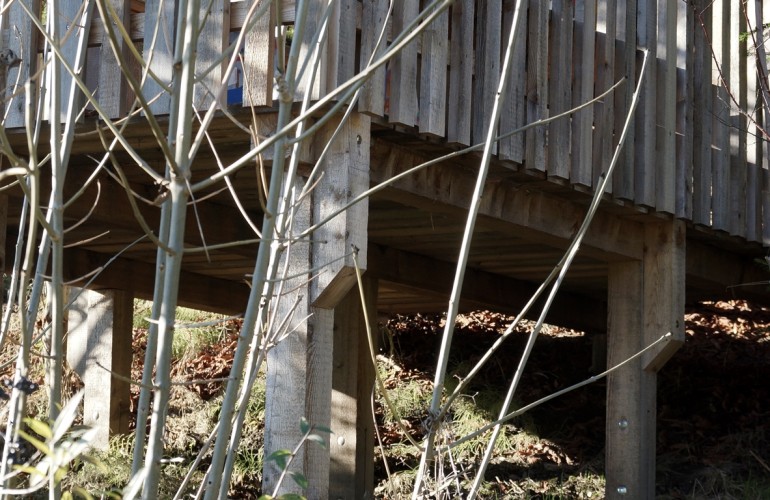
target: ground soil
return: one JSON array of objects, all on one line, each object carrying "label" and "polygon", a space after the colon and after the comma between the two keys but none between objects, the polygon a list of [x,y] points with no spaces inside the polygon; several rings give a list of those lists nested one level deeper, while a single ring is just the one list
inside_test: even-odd
[{"label": "ground soil", "polygon": [[[687,342],[658,375],[657,497],[662,498],[761,498],[770,491],[770,339],[770,310],[738,301],[700,304],[688,309],[686,326]],[[555,478],[560,482],[573,475],[599,474],[603,471],[606,385],[601,380],[534,409],[528,417],[545,443],[519,452],[527,456],[513,464],[496,463],[486,476],[499,484],[498,491],[508,498],[518,497],[505,491],[516,491],[529,498],[551,498],[545,486],[541,492],[532,484],[547,484]],[[517,401],[528,403],[584,379],[597,369],[592,335],[549,327],[538,341],[520,386]],[[383,341],[383,354],[392,355],[403,369],[400,376],[431,384],[442,323],[441,317],[417,316],[393,318],[387,325],[388,338]],[[476,361],[495,340],[511,318],[483,311],[464,316],[454,342],[453,363]],[[516,333],[481,374],[476,387],[500,387],[501,399],[521,352],[527,333]],[[176,372],[192,379],[226,376],[235,336],[228,339],[228,348],[216,347],[176,367]],[[200,397],[207,398],[217,393],[218,385],[200,386]],[[388,429],[382,429],[386,441],[399,439]],[[135,358],[141,358],[141,342],[136,347]],[[383,479],[384,469],[378,464],[379,479]],[[404,460],[402,467],[415,466]]]}]

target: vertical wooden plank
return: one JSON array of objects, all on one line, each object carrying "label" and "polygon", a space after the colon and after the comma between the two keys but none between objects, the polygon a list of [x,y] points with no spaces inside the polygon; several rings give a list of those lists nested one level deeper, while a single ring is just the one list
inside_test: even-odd
[{"label": "vertical wooden plank", "polygon": [[711,226],[715,229],[725,231],[729,230],[729,198],[730,186],[729,182],[730,164],[729,120],[730,114],[730,98],[724,82],[730,82],[729,50],[729,0],[713,0],[712,5],[712,16],[713,47],[717,65],[712,75],[712,82],[716,87],[716,91],[713,97],[713,143],[715,149],[712,154],[712,221]]},{"label": "vertical wooden plank", "polygon": [[[554,0],[552,4],[552,11],[551,28],[549,32],[550,75],[549,96],[549,111],[551,116],[567,111],[572,106],[572,48],[573,26],[573,10],[574,4],[572,0]],[[567,180],[569,177],[571,132],[570,119],[566,117],[550,123],[548,127],[548,164],[547,169],[549,178]]]},{"label": "vertical wooden plank", "polygon": [[[272,106],[272,93],[274,70],[275,42],[273,34],[274,28],[272,5],[264,11],[263,15],[251,21],[253,25],[248,29],[244,43],[242,62],[244,78],[243,83],[243,106]],[[270,0],[246,0],[247,10],[255,3],[263,4]],[[258,11],[262,4],[257,7]]]},{"label": "vertical wooden plank", "polygon": [[[372,56],[375,49],[375,45],[387,20],[388,6],[389,2],[385,0],[363,0],[362,13],[361,44],[360,54],[361,52],[360,68],[365,68]],[[384,116],[385,88],[385,66],[380,66],[362,88],[360,94],[358,108],[360,112],[380,117]],[[387,47],[384,38],[373,60],[377,60]]]},{"label": "vertical wooden plank", "polygon": [[170,85],[173,75],[173,63],[177,2],[171,2],[163,0],[145,0],[143,56],[150,69],[160,82],[156,81],[151,75],[147,77],[142,88],[144,94],[150,103],[152,113],[161,115],[170,113],[171,101],[171,95],[162,87]]},{"label": "vertical wooden plank", "polygon": [[374,353],[378,352],[377,340],[378,336],[377,326],[378,304],[378,280],[368,274],[364,274],[363,279],[366,312],[374,331],[368,333],[362,317],[361,331],[367,335],[360,341],[357,355],[358,359],[357,410],[357,438],[356,461],[357,465],[356,478],[356,498],[374,498],[374,444],[376,440],[374,416],[372,412],[371,401],[375,384],[375,367],[371,360],[371,355],[369,349],[369,338],[373,344]]},{"label": "vertical wooden plank", "polygon": [[[315,36],[322,26],[326,4],[322,2],[310,2],[307,6],[307,10],[305,22],[305,32],[303,37],[299,40],[295,37],[291,43],[301,43],[301,47],[298,60],[302,61],[306,60],[316,48],[314,41]],[[318,72],[314,80],[311,81],[312,71],[306,70],[297,84],[297,89],[295,93],[295,100],[299,101],[303,100],[305,95],[309,93],[311,100],[317,100],[327,93],[326,82],[326,74],[329,70],[329,58],[332,56],[327,51],[323,51]],[[282,69],[284,66],[284,61],[276,61],[276,66]]]},{"label": "vertical wooden plank", "polygon": [[446,133],[447,78],[448,52],[448,11],[444,11],[422,32],[419,109],[419,132],[442,138]]},{"label": "vertical wooden plank", "polygon": [[[38,57],[32,56],[37,54],[39,34],[20,5],[25,4],[31,11],[36,13],[40,12],[40,0],[17,0],[11,3],[7,13],[8,19],[8,34],[7,47],[20,59],[20,63],[9,67],[5,73],[6,78],[3,83],[6,106],[3,127],[11,128],[24,126],[24,84],[36,73],[38,66]],[[32,86],[36,92],[39,87],[39,83]],[[32,95],[31,99],[37,99],[36,95]]]},{"label": "vertical wooden plank", "polygon": [[[334,309],[312,308],[312,316],[308,329],[307,360],[308,372],[307,387],[304,395],[306,404],[305,413],[312,424],[331,427],[331,407],[334,336]],[[305,494],[307,498],[329,498],[330,478],[330,447],[336,436],[326,436],[327,447],[315,446],[308,447],[305,453],[305,469],[309,485]],[[309,286],[312,299],[317,290]]]},{"label": "vertical wooden plank", "polygon": [[[411,127],[415,125],[417,121],[418,106],[417,99],[417,44],[412,40],[400,53],[391,60],[390,81],[389,122]],[[393,18],[393,36],[397,36],[411,20],[415,18],[419,9],[419,0],[397,0],[395,4]]]},{"label": "vertical wooden plank", "polygon": [[[655,484],[654,478],[656,373],[643,370],[641,360],[637,359],[609,374],[607,385],[606,452],[605,467],[607,499],[618,499],[633,498],[637,499],[654,498]],[[608,281],[608,306],[607,365],[611,367],[637,353],[643,346],[643,266],[640,261],[610,263]]]},{"label": "vertical wooden plank", "polygon": [[356,43],[356,0],[340,0],[333,3],[333,10],[329,20],[329,30],[326,47],[328,55],[327,88],[334,89],[352,77],[355,69]]},{"label": "vertical wooden plank", "polygon": [[[109,118],[113,119],[122,117],[127,113],[126,102],[126,95],[128,91],[128,86],[123,76],[121,68],[109,42],[105,40],[100,49],[99,82],[97,96],[99,103]],[[130,26],[130,5],[122,0],[108,0],[118,19],[101,20],[103,22],[118,22],[126,26]],[[123,38],[118,36],[118,51],[124,59],[130,58],[130,53]]]},{"label": "vertical wooden plank", "polygon": [[[495,97],[499,81],[500,67],[502,12],[502,0],[489,0],[482,2],[479,6],[476,18],[476,43],[473,92],[472,129],[472,140],[475,144],[483,142],[489,129]],[[496,144],[492,152],[497,153]]]},{"label": "vertical wooden plank", "polygon": [[[617,27],[617,7],[616,0],[599,0],[597,8],[597,16],[596,79],[596,94],[601,93],[614,84],[615,68],[615,42]],[[608,168],[613,154],[614,130],[613,118],[615,96],[611,95],[594,105],[593,161],[593,185],[597,185],[599,176]],[[612,183],[608,183],[606,192],[612,192]],[[622,93],[622,88],[615,92]]]},{"label": "vertical wooden plank", "polygon": [[[530,123],[548,117],[549,80],[548,75],[548,69],[549,13],[548,7],[544,2],[534,1],[529,4],[527,38],[527,58],[526,121]],[[546,127],[541,126],[529,129],[526,134],[525,168],[531,171],[546,172]]]},{"label": "vertical wooden plank", "polygon": [[693,86],[693,211],[692,219],[694,223],[702,225],[710,225],[711,221],[712,149],[712,84],[712,61],[708,38],[704,32],[704,28],[711,31],[711,12],[709,0],[696,0],[695,8],[694,44],[693,81],[701,83]]},{"label": "vertical wooden plank", "polygon": [[449,99],[450,105],[448,111],[447,142],[466,146],[471,144],[471,113],[472,91],[473,59],[474,7],[474,0],[456,0],[451,9],[450,71],[449,92]]},{"label": "vertical wooden plank", "polygon": [[677,5],[677,87],[676,120],[676,187],[677,192],[676,211],[676,217],[693,220],[693,149],[694,145],[693,122],[693,102],[694,91],[693,78],[694,56],[692,48],[694,44],[694,21],[693,8],[679,1]]},{"label": "vertical wooden plank", "polygon": [[[593,98],[594,93],[596,22],[597,9],[596,0],[585,0],[582,21],[577,23],[574,35],[573,57],[575,86],[573,93],[573,107],[586,102]],[[593,127],[594,107],[590,106],[574,114],[572,120],[572,165],[570,175],[570,182],[578,186],[591,187],[593,174],[592,150],[593,142]]]},{"label": "vertical wooden plank", "polygon": [[657,109],[656,144],[657,161],[653,167],[656,171],[653,186],[655,193],[655,206],[657,211],[671,214],[675,214],[677,193],[676,172],[676,104],[677,20],[677,0],[658,0],[657,27],[657,50],[658,68],[656,96]]},{"label": "vertical wooden plank", "polygon": [[[748,62],[744,75],[747,81],[747,108],[751,114],[752,119],[747,136],[747,187],[746,238],[750,241],[761,242],[761,180],[760,169],[762,154],[762,145],[760,125],[763,121],[762,117],[763,113],[761,105],[762,100],[757,98],[761,87],[758,83],[758,76],[761,71],[757,61],[761,55],[761,51],[757,51],[754,55],[748,57]],[[762,23],[762,12],[755,2],[749,2],[746,6],[748,10],[748,18],[753,30]],[[755,38],[760,33],[755,33]]]},{"label": "vertical wooden plank", "polygon": [[[60,16],[57,21],[59,25],[58,31],[62,36],[61,52],[68,65],[83,79],[84,75],[86,56],[86,43],[90,30],[94,4],[93,2],[84,3],[80,0],[69,0],[61,2],[60,8]],[[67,118],[67,111],[66,107],[69,103],[71,90],[74,83],[74,78],[65,68],[63,63],[59,62],[61,74],[60,97],[60,102],[64,103],[59,119],[63,123]],[[82,91],[76,89],[73,94],[73,105],[75,110],[80,110],[83,105],[84,97]]]},{"label": "vertical wooden plank", "polygon": [[656,27],[657,21],[657,0],[639,0],[637,7],[637,44],[640,49],[646,49],[648,56],[648,62],[644,79],[641,90],[640,101],[636,112],[635,157],[634,166],[635,202],[639,205],[654,208],[656,203],[656,156],[655,152],[656,126],[656,89],[657,73],[656,69],[657,45],[656,41],[657,35]]},{"label": "vertical wooden plank", "polygon": [[747,197],[746,189],[747,173],[747,121],[745,113],[747,113],[747,84],[746,73],[747,43],[742,34],[746,32],[746,7],[743,2],[729,2],[729,34],[728,38],[730,75],[729,81],[730,93],[738,102],[730,101],[730,182],[729,233],[742,237],[746,235],[746,219]]},{"label": "vertical wooden plank", "polygon": [[[612,142],[616,145],[626,117],[630,109],[637,81],[636,70],[636,35],[637,31],[636,20],[636,0],[630,0],[618,3],[618,39],[623,41],[616,45],[616,55],[618,59],[616,63],[616,79],[624,77],[628,80],[621,91],[616,92],[614,105],[615,111],[615,129],[618,133],[618,139]],[[634,200],[634,152],[635,132],[634,127],[630,125],[621,157],[615,171],[613,181],[613,194],[616,198],[624,200]],[[638,108],[635,113],[640,113]]]},{"label": "vertical wooden plank", "polygon": [[[762,154],[761,167],[759,172],[760,196],[762,205],[761,226],[761,239],[763,246],[770,246],[770,144],[763,141],[763,146],[760,150]],[[757,9],[756,16],[761,18],[756,22],[755,29],[763,27],[766,20],[770,19],[770,2],[760,0],[754,9]],[[765,79],[766,84],[768,74],[766,60],[767,52],[761,44],[758,53],[765,56],[761,59],[758,59],[758,63],[761,67],[761,73]],[[763,107],[763,117],[762,122],[766,128],[770,122],[770,110]],[[764,29],[759,33],[764,36],[765,31]]]},{"label": "vertical wooden plank", "polygon": [[196,75],[198,82],[194,87],[194,103],[199,111],[206,110],[213,105],[217,106],[226,105],[226,94],[218,98],[221,87],[227,83],[222,81],[227,60],[219,60],[229,43],[230,13],[230,0],[203,0],[201,4],[201,11],[200,18],[202,22],[198,39],[196,65]]},{"label": "vertical wooden plank", "polygon": [[[505,96],[500,121],[499,135],[521,127],[525,125],[527,101],[525,97],[527,81],[526,65],[527,27],[526,2],[522,2],[522,10],[519,18],[518,39],[516,43],[505,92]],[[524,159],[524,134],[516,134],[510,137],[500,140],[498,144],[498,157],[502,160],[510,160],[521,164]],[[510,34],[516,2],[512,0],[503,0],[503,26],[502,43],[506,44]],[[546,38],[545,31],[538,36]],[[505,48],[503,45],[503,58]]]}]

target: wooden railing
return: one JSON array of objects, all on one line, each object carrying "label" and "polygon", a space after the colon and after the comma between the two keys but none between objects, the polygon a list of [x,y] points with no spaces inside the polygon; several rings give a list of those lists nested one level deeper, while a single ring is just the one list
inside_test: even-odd
[{"label": "wooden railing", "polygon": [[[501,140],[495,149],[500,160],[563,185],[590,192],[609,165],[630,105],[645,52],[650,57],[636,114],[607,194],[610,199],[683,219],[756,242],[770,243],[768,162],[755,53],[750,29],[770,18],[770,7],[766,6],[758,21],[753,5],[744,13],[741,2],[714,0],[645,0],[614,2],[590,0],[524,1],[525,13],[508,80],[506,104],[498,124],[501,134],[539,119],[559,114],[593,98],[626,76],[628,81],[609,97],[568,117]],[[457,0],[412,43],[372,76],[361,92],[357,109],[404,130],[457,145],[481,143],[487,130],[515,4],[515,0]],[[220,94],[219,105],[273,106],[274,16],[262,16],[250,27],[236,75],[226,83],[232,92],[219,92],[226,63],[214,64],[242,28],[250,2],[215,1],[200,35],[197,69],[201,74],[210,69],[195,92],[197,108],[206,110]],[[387,21],[390,41],[419,13],[420,0],[398,0],[389,20],[387,0],[336,0],[317,81],[298,90],[297,100],[308,91],[315,100],[355,75],[371,57],[383,22]],[[162,81],[170,81],[175,20],[172,2],[133,0],[117,7],[135,46],[146,58],[154,39],[155,49],[149,67]],[[84,78],[110,117],[119,118],[128,113],[134,98],[105,39],[105,32],[97,14],[89,34],[90,46]],[[22,56],[31,53],[30,47],[42,47],[42,38],[14,3],[3,20],[6,45]],[[155,114],[169,113],[170,94],[150,78],[143,87]],[[25,61],[7,70],[7,97],[40,66],[38,61]],[[22,99],[17,96],[6,108],[5,128],[23,127]],[[322,3],[314,1],[308,15],[309,38],[292,42],[308,44],[322,18]],[[293,9],[288,1],[280,19],[287,24],[293,23]],[[81,1],[64,1],[74,18]],[[128,61],[134,60],[123,41],[118,48]],[[131,71],[140,75],[138,63]]]}]

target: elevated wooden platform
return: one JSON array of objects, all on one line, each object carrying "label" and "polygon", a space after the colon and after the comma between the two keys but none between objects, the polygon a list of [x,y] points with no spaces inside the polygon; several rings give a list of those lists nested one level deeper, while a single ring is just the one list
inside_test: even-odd
[{"label": "elevated wooden platform", "polygon": [[[675,334],[667,346],[611,379],[608,391],[608,499],[627,486],[629,499],[654,496],[654,430],[655,374],[683,339],[683,302],[710,298],[743,297],[768,303],[767,287],[754,285],[769,278],[763,259],[770,243],[770,178],[756,62],[744,36],[748,19],[761,25],[770,15],[744,12],[727,0],[609,2],[592,0],[543,2],[526,0],[499,131],[500,135],[590,100],[625,78],[616,91],[576,114],[498,141],[486,186],[462,295],[462,307],[516,311],[554,267],[581,224],[594,191],[616,148],[645,54],[650,58],[636,115],[618,167],[548,321],[593,332],[609,332],[609,363],[635,352],[668,330]],[[315,193],[307,216],[317,223],[323,202],[335,206],[415,166],[484,140],[516,2],[457,0],[430,27],[367,81],[332,156],[322,165],[329,184]],[[255,141],[249,127],[263,140],[275,133],[277,120],[273,89],[273,18],[244,19],[251,2],[214,1],[201,37],[197,72],[206,74],[195,87],[195,103],[200,112],[219,105],[209,128],[209,138],[195,157],[191,185],[208,178],[223,166],[247,157],[250,163],[224,181],[197,192],[187,214],[180,304],[227,313],[244,312],[263,213],[263,170],[272,168],[272,150],[251,161]],[[142,72],[123,39],[113,51],[99,16],[84,35],[91,43],[81,78],[102,109],[89,104],[78,125],[66,178],[65,198],[86,189],[66,210],[66,277],[82,285],[80,278],[105,265],[91,287],[126,291],[137,297],[151,298],[157,248],[144,234],[136,216],[157,230],[164,191],[136,162],[137,157],[162,177],[167,164],[144,114],[135,111],[135,91],[118,67],[131,67],[138,82]],[[332,239],[361,242],[368,282],[380,313],[445,310],[480,155],[473,151],[425,168],[374,193],[346,225],[312,241],[310,259]],[[304,414],[326,420],[355,436],[356,420],[341,422],[338,412],[361,404],[371,382],[355,302],[346,296],[351,280],[331,301],[320,287],[308,307],[337,344],[319,359],[303,359],[292,379],[302,391],[295,406],[268,409],[274,422]],[[297,114],[304,94],[316,102],[362,71],[371,56],[379,29],[386,20],[391,41],[421,9],[417,0],[400,0],[389,19],[386,0],[339,0],[334,6],[317,82],[302,81],[294,97]],[[21,157],[29,155],[20,84],[44,66],[36,55],[44,44],[14,4],[3,22],[7,46],[24,57],[7,71],[5,133],[8,148]],[[366,435],[358,434],[358,451],[338,450],[304,460],[313,498],[352,498],[371,493],[370,469],[355,459],[370,453]],[[173,31],[174,19],[160,14],[162,1],[113,2],[136,50],[147,55],[159,22]],[[9,186],[5,267],[13,261],[22,206],[22,190]],[[142,88],[162,130],[167,133],[171,94],[149,77]],[[328,125],[298,148],[304,176],[308,174],[333,129]],[[93,170],[105,153],[98,130],[110,141],[113,136],[104,123],[114,119],[128,139],[97,174]],[[251,28],[238,54],[237,75],[222,82],[227,60],[211,65],[236,39],[244,25]],[[158,42],[150,66],[160,78],[170,77],[171,45]],[[291,446],[297,430],[276,429],[268,449]],[[320,25],[321,2],[311,1],[309,27]],[[360,184],[335,185],[336,172],[348,173]],[[614,424],[620,417],[632,421],[630,433],[618,434]],[[42,128],[38,158],[46,156],[48,126]],[[286,26],[295,21],[290,5],[279,16]],[[309,123],[321,118],[331,103],[317,109]],[[79,2],[63,2],[74,19]],[[338,393],[348,394],[353,402],[339,403]],[[306,39],[293,39],[309,48],[313,29]],[[298,348],[315,344],[310,334]]]}]

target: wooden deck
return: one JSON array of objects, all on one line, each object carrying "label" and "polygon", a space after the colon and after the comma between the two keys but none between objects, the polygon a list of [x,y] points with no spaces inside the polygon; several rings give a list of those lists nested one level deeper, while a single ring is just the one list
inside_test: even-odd
[{"label": "wooden deck", "polygon": [[[686,300],[735,296],[767,301],[766,287],[748,284],[767,279],[766,267],[758,264],[770,245],[770,167],[755,55],[742,35],[758,18],[725,0],[665,1],[528,0],[514,54],[503,112],[497,126],[501,135],[584,103],[626,78],[614,93],[575,114],[498,141],[473,242],[462,307],[516,311],[557,262],[581,223],[600,177],[610,164],[646,53],[650,59],[638,108],[617,168],[549,321],[597,333],[620,328],[643,329],[618,303],[647,297],[650,304],[658,302],[650,282],[635,291],[623,291],[624,278],[634,284],[637,263],[650,263],[659,248],[678,248],[662,275],[683,264],[682,273],[663,277],[658,292],[672,294],[669,320]],[[511,0],[458,0],[425,31],[367,81],[356,104],[351,138],[366,146],[368,185],[374,186],[418,164],[481,142],[487,133],[515,3]],[[68,276],[74,279],[110,262],[95,284],[99,287],[126,290],[141,298],[152,295],[156,246],[142,237],[134,212],[139,211],[152,228],[159,222],[158,190],[124,146],[114,155],[133,191],[147,201],[133,207],[112,166],[87,181],[103,150],[96,128],[110,136],[103,119],[126,120],[127,145],[161,176],[166,164],[143,114],[136,111],[131,83],[121,76],[119,66],[131,67],[138,82],[142,71],[123,39],[117,55],[106,43],[105,29],[97,14],[90,25],[88,53],[82,79],[100,103],[102,117],[89,105],[79,123],[64,191],[71,194],[90,181],[84,197],[65,211],[69,225],[87,217],[87,222],[67,233],[67,242],[81,242],[65,251]],[[372,195],[363,216],[367,271],[378,283],[377,307],[382,313],[445,310],[480,155],[473,151],[422,170]],[[264,139],[276,130],[276,105],[273,93],[273,17],[245,20],[251,2],[215,0],[200,37],[197,72],[204,75],[194,89],[198,112],[220,105],[209,131],[216,151],[206,144],[196,158],[191,183],[205,179],[225,164],[247,156],[254,146],[248,127],[255,124]],[[257,242],[219,249],[217,245],[254,239],[262,216],[257,169],[249,166],[231,177],[238,200],[219,185],[210,187],[187,218],[186,242],[192,250],[185,256],[180,303],[227,313],[242,313],[249,290],[245,277],[252,272]],[[389,4],[384,0],[338,0],[333,8],[317,81],[302,84],[294,98],[297,113],[304,94],[316,102],[359,73],[371,56]],[[41,68],[42,38],[24,18],[16,1],[3,19],[4,43],[23,59],[6,72],[5,134],[16,154],[28,155],[21,85]],[[137,52],[146,53],[159,32],[150,69],[168,82],[173,51],[163,34],[174,33],[173,2],[133,0],[113,3]],[[161,128],[167,129],[172,96],[151,78],[142,87]],[[387,24],[389,41],[416,16],[421,4],[418,0],[399,0]],[[235,41],[245,24],[250,28],[231,80],[222,83],[226,63],[211,65]],[[6,256],[13,256],[21,207],[21,191],[9,189]],[[299,153],[306,172],[320,152],[323,136],[304,142]],[[311,2],[308,25],[320,25],[320,2]],[[286,27],[294,22],[293,6],[287,2],[279,18]],[[74,20],[80,2],[65,2]],[[770,19],[770,4],[764,6],[761,22]],[[628,345],[610,351],[615,360]],[[240,216],[239,202],[252,223]],[[262,158],[270,166],[272,152]]]}]

